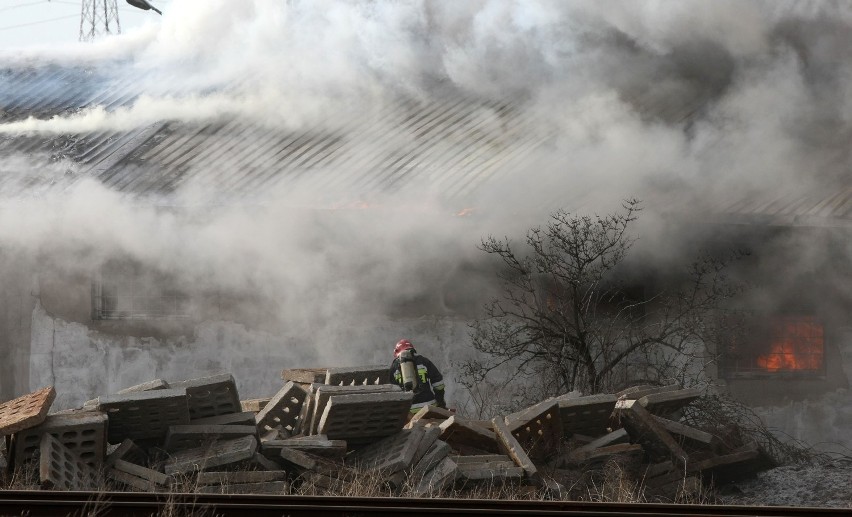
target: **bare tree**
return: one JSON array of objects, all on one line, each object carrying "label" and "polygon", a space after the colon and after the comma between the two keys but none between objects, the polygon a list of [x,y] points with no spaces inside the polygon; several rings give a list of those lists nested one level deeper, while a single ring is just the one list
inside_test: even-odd
[{"label": "bare tree", "polygon": [[[470,325],[472,342],[478,357],[461,363],[459,381],[475,398],[481,385],[503,385],[525,378],[534,378],[534,383],[515,382],[514,398],[534,400],[575,390],[589,394],[616,387],[627,378],[629,369],[641,368],[641,374],[631,376],[652,382],[673,381],[694,385],[685,377],[696,374],[706,360],[705,343],[713,334],[713,315],[720,302],[736,294],[723,273],[725,262],[707,257],[692,263],[686,280],[672,290],[635,294],[623,280],[624,267],[620,267],[635,240],[627,232],[641,209],[638,199],[625,200],[622,211],[604,216],[577,216],[561,210],[553,214],[546,228],[535,227],[527,232],[525,253],[519,253],[508,239],[484,238],[480,249],[502,259],[503,295],[486,306],[486,316]],[[521,393],[533,386],[536,393]]]}]

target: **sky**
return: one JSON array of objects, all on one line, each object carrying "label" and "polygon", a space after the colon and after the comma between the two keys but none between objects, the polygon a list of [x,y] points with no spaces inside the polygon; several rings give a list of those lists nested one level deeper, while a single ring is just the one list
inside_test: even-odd
[{"label": "sky", "polygon": [[[18,47],[26,47],[62,44],[74,45],[79,43],[81,8],[81,0],[0,0],[0,48],[7,49]],[[160,16],[153,11],[144,11],[127,4],[125,0],[117,0],[119,15],[119,22],[123,33],[136,29],[146,24],[160,24]],[[173,0],[152,0],[150,4],[165,11]]]}]

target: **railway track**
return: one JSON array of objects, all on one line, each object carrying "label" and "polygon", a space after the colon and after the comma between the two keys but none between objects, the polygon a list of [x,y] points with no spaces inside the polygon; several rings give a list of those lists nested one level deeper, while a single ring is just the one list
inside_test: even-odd
[{"label": "railway track", "polygon": [[487,515],[504,516],[545,516],[554,515],[608,517],[622,516],[629,517],[760,517],[849,516],[852,510],[810,508],[648,504],[476,500],[454,499],[353,498],[310,496],[230,495],[106,492],[8,491],[0,491],[0,516],[85,516],[112,517],[116,516],[147,517],[151,515],[229,517],[243,516],[310,517],[326,516],[335,517],[396,516],[416,517],[423,516]]}]

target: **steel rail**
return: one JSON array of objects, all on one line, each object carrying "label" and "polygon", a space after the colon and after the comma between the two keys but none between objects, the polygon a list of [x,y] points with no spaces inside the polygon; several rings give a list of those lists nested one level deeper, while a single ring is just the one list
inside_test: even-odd
[{"label": "steel rail", "polygon": [[96,514],[100,517],[113,516],[147,517],[169,508],[171,514],[219,516],[225,517],[249,515],[256,516],[316,517],[321,516],[350,517],[374,515],[404,515],[412,517],[432,515],[450,516],[479,514],[503,516],[542,515],[560,515],[604,517],[782,517],[850,515],[850,509],[837,509],[755,506],[696,505],[641,503],[598,503],[551,501],[513,501],[470,499],[419,499],[386,497],[380,498],[351,498],[320,496],[295,496],[109,492],[11,491],[0,491],[0,516],[25,515],[29,517]]}]

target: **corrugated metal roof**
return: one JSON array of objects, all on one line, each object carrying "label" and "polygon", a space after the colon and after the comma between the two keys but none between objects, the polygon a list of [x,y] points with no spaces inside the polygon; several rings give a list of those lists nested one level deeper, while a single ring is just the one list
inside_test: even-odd
[{"label": "corrugated metal roof", "polygon": [[[66,184],[83,177],[93,177],[114,190],[139,198],[166,198],[185,185],[206,194],[208,203],[239,199],[261,200],[271,188],[297,188],[324,193],[328,200],[343,201],[342,195],[357,196],[422,187],[450,198],[468,195],[501,170],[516,163],[545,139],[522,108],[514,102],[476,99],[453,93],[433,101],[401,99],[366,117],[354,113],[349,120],[335,120],[334,130],[319,128],[297,131],[272,128],[237,117],[202,123],[166,121],[128,131],[53,136],[41,134],[0,135],[0,153],[5,156],[25,156],[28,160],[66,168]],[[43,119],[98,105],[110,110],[130,104],[138,96],[132,82],[111,80],[97,73],[80,68],[50,67],[0,71],[0,122],[18,121],[30,116]],[[3,193],[13,195],[38,183],[38,167],[31,168],[32,181],[20,183],[21,175],[4,175],[0,182],[13,177],[14,185],[0,185]]]},{"label": "corrugated metal roof", "polygon": [[[331,128],[317,127],[296,131],[269,127],[246,118],[230,117],[207,122],[161,121],[131,130],[67,135],[30,134],[0,135],[0,194],[7,196],[34,195],[49,189],[66,188],[83,178],[94,178],[110,188],[141,201],[171,204],[182,189],[191,189],[196,203],[262,202],[269,191],[301,189],[314,197],[305,201],[319,207],[359,202],[373,194],[420,190],[461,202],[507,171],[518,169],[528,156],[551,139],[555,129],[546,127],[519,101],[473,98],[453,91],[427,99],[400,98],[371,113],[341,115]],[[128,78],[114,78],[98,70],[51,65],[0,70],[0,124],[32,117],[44,119],[95,106],[110,110],[129,105],[139,96],[137,83]],[[711,207],[712,220],[748,224],[847,224],[852,221],[852,188],[819,192],[779,194],[766,190]],[[668,115],[682,122],[701,109],[701,102]]]}]

